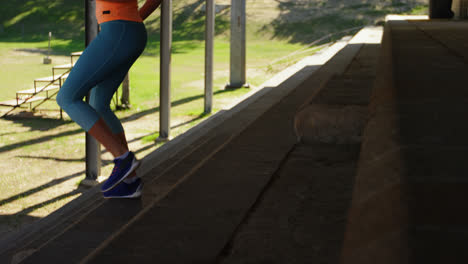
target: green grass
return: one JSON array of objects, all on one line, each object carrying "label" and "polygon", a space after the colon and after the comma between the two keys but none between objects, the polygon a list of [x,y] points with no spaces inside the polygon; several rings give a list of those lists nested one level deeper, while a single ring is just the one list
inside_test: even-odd
[{"label": "green grass", "polygon": [[408,12],[406,13],[409,15],[428,15],[429,10],[429,6],[427,5],[419,5],[413,8]]},{"label": "green grass", "polygon": [[268,25],[263,25],[259,32],[274,32],[273,38],[281,40],[286,40],[292,43],[296,43],[301,44],[311,42],[309,41],[318,39],[330,33],[337,32],[350,28],[358,26],[363,26],[367,24],[367,21],[363,19],[357,18],[344,17],[337,14],[330,14],[317,17],[313,17],[303,21],[293,22],[289,22],[282,20],[276,20],[272,23]]}]

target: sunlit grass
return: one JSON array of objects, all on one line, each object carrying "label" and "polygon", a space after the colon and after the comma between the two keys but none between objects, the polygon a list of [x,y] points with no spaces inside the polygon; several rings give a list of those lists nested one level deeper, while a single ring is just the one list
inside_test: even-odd
[{"label": "sunlit grass", "polygon": [[413,15],[428,15],[429,11],[429,6],[427,5],[420,5],[411,9],[411,11],[406,14]]}]

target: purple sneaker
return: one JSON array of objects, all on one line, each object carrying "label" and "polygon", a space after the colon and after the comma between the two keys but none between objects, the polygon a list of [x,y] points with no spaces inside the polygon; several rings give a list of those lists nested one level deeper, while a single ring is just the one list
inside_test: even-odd
[{"label": "purple sneaker", "polygon": [[114,159],[115,165],[111,175],[109,177],[104,183],[101,187],[101,192],[107,192],[115,187],[134,171],[137,169],[140,164],[141,163],[137,160],[132,152],[130,152],[125,159]]},{"label": "purple sneaker", "polygon": [[127,183],[123,182],[119,184],[114,188],[108,191],[103,193],[104,198],[108,199],[111,198],[137,198],[141,196],[143,184],[140,178],[138,178],[133,182],[131,183]]}]

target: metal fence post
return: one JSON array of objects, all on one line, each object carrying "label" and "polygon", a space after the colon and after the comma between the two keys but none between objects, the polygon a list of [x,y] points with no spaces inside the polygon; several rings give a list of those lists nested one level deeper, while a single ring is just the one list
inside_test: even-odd
[{"label": "metal fence post", "polygon": [[215,20],[215,0],[206,0],[206,11],[205,34],[205,94],[204,113],[211,113],[212,109],[213,99],[212,101],[213,93],[213,56],[214,42]]},{"label": "metal fence post", "polygon": [[127,73],[122,83],[122,94],[120,99],[121,103],[121,108],[128,109],[130,108],[130,88],[129,73]]},{"label": "metal fence post", "polygon": [[161,16],[160,59],[160,129],[158,141],[165,141],[169,140],[170,130],[170,114],[171,104],[170,99],[171,77],[171,57],[172,35],[172,0],[163,0],[161,4]]},{"label": "metal fence post", "polygon": [[246,84],[246,33],[245,29],[246,23],[246,0],[231,0],[231,20],[230,53],[230,83],[225,88],[233,88],[248,87],[248,84]]},{"label": "metal fence post", "polygon": [[[95,182],[97,178],[100,174],[101,164],[101,152],[100,145],[93,137],[86,133],[86,172],[86,176],[85,180],[92,182]],[[95,0],[85,0],[85,22],[86,46],[88,46],[91,42],[98,34],[98,24],[95,15]],[[89,103],[89,93],[85,100]]]},{"label": "metal fence post", "polygon": [[454,12],[451,10],[452,6],[452,0],[429,0],[429,18],[433,19],[442,18],[451,18],[454,16]]}]

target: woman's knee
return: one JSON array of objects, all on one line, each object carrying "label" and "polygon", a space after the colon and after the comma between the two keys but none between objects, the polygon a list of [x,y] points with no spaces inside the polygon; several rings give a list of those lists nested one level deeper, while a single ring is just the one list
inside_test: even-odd
[{"label": "woman's knee", "polygon": [[59,106],[67,112],[67,108],[71,105],[81,104],[82,103],[85,96],[84,93],[79,90],[80,88],[76,83],[70,82],[65,82],[65,83],[61,88],[58,93],[56,97],[56,101]]},{"label": "woman's knee", "polygon": [[65,91],[61,89],[58,93],[56,97],[56,101],[59,106],[64,109],[66,109],[68,105],[70,105],[72,102],[72,100],[70,96],[68,96]]}]

